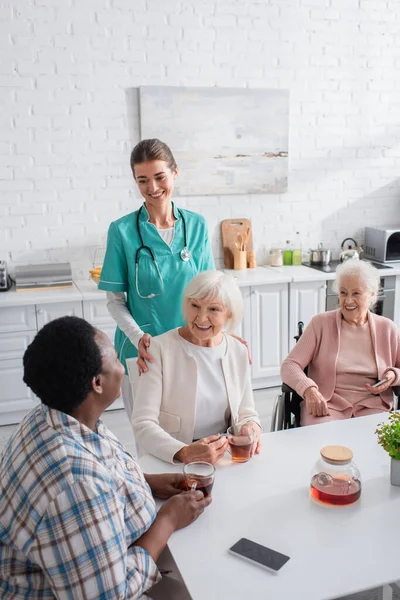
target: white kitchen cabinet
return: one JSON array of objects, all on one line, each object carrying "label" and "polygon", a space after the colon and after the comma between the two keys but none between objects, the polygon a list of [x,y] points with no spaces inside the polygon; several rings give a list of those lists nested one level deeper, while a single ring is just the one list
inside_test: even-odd
[{"label": "white kitchen cabinet", "polygon": [[242,287],[241,292],[243,297],[244,305],[243,318],[240,324],[236,328],[233,333],[238,336],[250,343],[251,333],[251,287]]},{"label": "white kitchen cabinet", "polygon": [[0,425],[18,423],[28,411],[32,409],[38,400],[31,390],[23,383],[23,356],[26,349],[35,336],[38,330],[51,320],[67,315],[82,316],[82,301],[68,301],[67,302],[35,304],[25,306],[21,305],[1,308],[0,315]]},{"label": "white kitchen cabinet", "polygon": [[82,302],[78,301],[71,301],[65,302],[41,304],[36,305],[37,323],[38,330],[42,328],[46,324],[51,321],[60,317],[67,316],[72,316],[83,317]]},{"label": "white kitchen cabinet", "polygon": [[29,305],[27,306],[21,306],[5,307],[0,310],[0,334],[5,333],[9,333],[32,330],[37,330],[36,314],[34,305]]},{"label": "white kitchen cabinet", "polygon": [[36,334],[36,330],[32,331],[0,334],[0,361],[3,360],[13,359],[22,357],[27,347],[31,342]]},{"label": "white kitchen cabinet", "polygon": [[[106,298],[105,296],[100,299],[90,300],[83,300],[83,317],[95,327],[102,331],[108,336],[112,343],[114,343],[114,336],[116,328],[116,323],[109,313],[106,304]],[[119,397],[107,410],[114,410],[124,408],[122,397]]]},{"label": "white kitchen cabinet", "polygon": [[271,284],[250,287],[251,348],[252,360],[252,381],[253,389],[275,386],[281,384],[280,373],[280,367],[283,360],[287,355],[288,351],[288,283]]},{"label": "white kitchen cabinet", "polygon": [[5,425],[19,422],[24,417],[27,412],[33,408],[38,401],[34,394],[23,382],[23,371],[22,358],[7,360],[0,360],[0,379],[1,383],[0,390],[0,425]]},{"label": "white kitchen cabinet", "polygon": [[306,282],[293,282],[289,284],[289,351],[296,344],[294,337],[298,332],[298,322],[302,320],[306,327],[314,315],[325,311],[326,295],[326,281],[308,281]]}]

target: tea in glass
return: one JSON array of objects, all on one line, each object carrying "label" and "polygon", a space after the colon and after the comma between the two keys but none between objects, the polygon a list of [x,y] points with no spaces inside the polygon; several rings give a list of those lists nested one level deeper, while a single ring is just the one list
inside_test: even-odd
[{"label": "tea in glass", "polygon": [[215,475],[215,468],[211,463],[196,461],[198,462],[192,462],[184,465],[183,470],[185,478],[185,485],[187,490],[195,489],[203,492],[204,497],[210,495],[213,487]]},{"label": "tea in glass", "polygon": [[251,451],[254,439],[254,432],[249,428],[249,434],[241,434],[241,428],[237,426],[232,426],[228,428],[227,433],[228,441],[231,455],[234,462],[246,462],[250,459]]},{"label": "tea in glass", "polygon": [[352,460],[353,454],[351,450],[343,446],[326,446],[320,450],[321,457],[315,465],[312,474],[310,486],[310,493],[312,498],[326,504],[335,505],[348,505],[358,500],[361,494],[361,478],[360,473]]}]

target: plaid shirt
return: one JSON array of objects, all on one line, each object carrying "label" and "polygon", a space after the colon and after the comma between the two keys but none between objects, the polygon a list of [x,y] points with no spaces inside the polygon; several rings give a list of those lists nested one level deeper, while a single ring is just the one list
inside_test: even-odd
[{"label": "plaid shirt", "polygon": [[156,516],[155,504],[149,487],[138,465],[99,419],[97,434],[68,415],[41,404],[28,414],[12,436],[0,457],[0,599],[29,600],[52,598],[75,600],[110,600],[138,598],[161,578],[154,561],[145,549],[132,544],[150,528]]}]

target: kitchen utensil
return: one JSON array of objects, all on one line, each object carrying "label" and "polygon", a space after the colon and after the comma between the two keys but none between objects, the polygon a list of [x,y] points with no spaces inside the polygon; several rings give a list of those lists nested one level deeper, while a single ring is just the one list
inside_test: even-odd
[{"label": "kitchen utensil", "polygon": [[323,243],[320,242],[317,249],[309,249],[309,261],[311,265],[329,265],[331,258],[331,250],[324,248]]},{"label": "kitchen utensil", "polygon": [[[360,255],[363,249],[360,245],[359,247],[357,243],[353,238],[345,238],[341,245],[341,251],[339,257],[340,263],[351,258],[358,259],[360,258]],[[347,250],[344,245],[346,241],[351,241],[354,243],[354,247],[348,245]]]},{"label": "kitchen utensil", "polygon": [[[251,223],[249,219],[245,218],[238,218],[236,219],[226,219],[221,222],[221,227],[222,243],[224,255],[224,264],[226,268],[233,269],[234,265],[234,254],[235,244],[238,240],[238,234],[245,235],[246,238],[245,243],[245,250],[247,250],[247,257],[253,250],[253,245]],[[247,265],[248,263],[248,257],[247,259]]]}]

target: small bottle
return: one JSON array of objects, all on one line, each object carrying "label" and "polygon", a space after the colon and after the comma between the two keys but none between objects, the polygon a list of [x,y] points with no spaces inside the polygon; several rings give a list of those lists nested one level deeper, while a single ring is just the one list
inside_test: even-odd
[{"label": "small bottle", "polygon": [[293,249],[290,240],[286,240],[286,244],[284,248],[283,249],[283,263],[285,266],[292,265],[292,261]]},{"label": "small bottle", "polygon": [[249,251],[247,256],[249,268],[255,268],[256,266],[256,259],[255,252],[253,251]]},{"label": "small bottle", "polygon": [[295,265],[301,265],[302,261],[302,246],[300,233],[297,230],[296,234],[293,249],[292,260],[292,264]]}]

